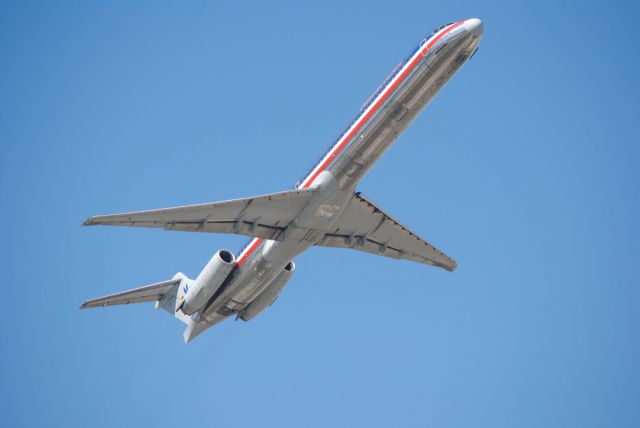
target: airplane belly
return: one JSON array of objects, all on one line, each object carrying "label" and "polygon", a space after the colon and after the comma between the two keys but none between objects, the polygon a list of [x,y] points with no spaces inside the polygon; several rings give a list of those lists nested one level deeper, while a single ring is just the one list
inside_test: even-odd
[{"label": "airplane belly", "polygon": [[404,80],[394,92],[360,129],[348,145],[341,151],[327,168],[338,180],[340,189],[352,188],[364,176],[409,125],[472,54],[477,44],[476,40],[468,37],[454,37],[443,42],[443,46],[428,53]]},{"label": "airplane belly", "polygon": [[313,242],[295,239],[286,239],[282,241],[265,240],[251,257],[235,273],[234,278],[230,281],[225,289],[207,309],[204,316],[207,320],[215,318],[219,315],[229,316],[243,308],[259,295],[265,288],[269,286],[291,260],[311,246]]}]

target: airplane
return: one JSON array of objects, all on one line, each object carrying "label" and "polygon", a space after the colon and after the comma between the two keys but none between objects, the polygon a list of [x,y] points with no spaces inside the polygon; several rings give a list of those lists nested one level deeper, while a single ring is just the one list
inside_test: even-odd
[{"label": "airplane", "polygon": [[237,256],[225,248],[217,251],[194,280],[179,272],[169,280],[85,302],[80,308],[89,308],[143,302],[155,302],[155,309],[162,308],[187,325],[183,337],[186,344],[207,329],[234,315],[244,321],[249,321],[273,303],[292,276],[296,268],[294,258],[312,246],[349,248],[396,259],[404,259],[454,271],[458,263],[414,233],[356,189],[357,184],[448,81],[475,53],[483,33],[483,24],[480,19],[472,18],[440,26],[422,40],[382,83],[362,106],[355,117],[316,164],[288,191],[225,201],[87,218],[83,226],[103,225],[160,228],[177,231],[241,234],[251,238]]}]

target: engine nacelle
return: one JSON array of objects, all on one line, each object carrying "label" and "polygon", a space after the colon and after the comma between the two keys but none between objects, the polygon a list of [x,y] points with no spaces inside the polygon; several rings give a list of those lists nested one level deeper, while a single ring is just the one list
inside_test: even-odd
[{"label": "engine nacelle", "polygon": [[245,321],[249,321],[273,303],[277,298],[283,288],[290,279],[295,269],[295,265],[293,261],[290,261],[283,270],[273,281],[269,286],[265,289],[246,307],[239,313],[239,318]]},{"label": "engine nacelle", "polygon": [[230,273],[235,265],[235,256],[228,250],[222,249],[215,254],[195,280],[191,281],[186,281],[182,284],[184,295],[184,299],[182,303],[178,303],[183,313],[190,316],[203,307],[215,293],[223,283]]}]

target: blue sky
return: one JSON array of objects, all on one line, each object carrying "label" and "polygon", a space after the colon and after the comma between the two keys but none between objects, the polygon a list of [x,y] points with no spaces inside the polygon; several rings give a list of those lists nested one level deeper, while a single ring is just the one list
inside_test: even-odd
[{"label": "blue sky", "polygon": [[[140,2],[4,2],[0,7],[0,214],[4,230],[0,244],[4,290],[0,376],[0,409],[6,426],[248,426],[631,427],[640,425],[640,351],[637,262],[640,253],[639,162],[638,6],[633,2],[405,2],[238,3]],[[346,250],[312,248],[296,260],[298,270],[277,303],[250,323],[227,321],[186,346],[182,343],[182,324],[147,305],[80,311],[77,307],[86,299],[167,279],[179,270],[195,277],[217,248],[238,249],[244,237],[113,228],[80,228],[81,221],[92,215],[228,199],[289,189],[327,147],[370,94],[419,39],[440,24],[470,17],[483,18],[486,32],[478,53],[455,77],[362,182],[359,190],[460,263],[455,273]]]}]

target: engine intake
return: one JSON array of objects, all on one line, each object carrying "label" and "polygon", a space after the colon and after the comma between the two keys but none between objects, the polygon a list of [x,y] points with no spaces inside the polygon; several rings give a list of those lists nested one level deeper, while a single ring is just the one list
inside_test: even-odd
[{"label": "engine intake", "polygon": [[192,315],[204,306],[220,287],[231,272],[236,262],[235,256],[229,250],[223,249],[216,252],[202,271],[192,283],[187,285],[187,290],[185,291],[184,300],[180,305],[181,311],[187,315]]},{"label": "engine intake", "polygon": [[245,321],[249,321],[265,309],[274,303],[281,291],[290,279],[295,269],[295,263],[291,260],[266,289],[259,294],[255,299],[240,312],[239,318]]}]

